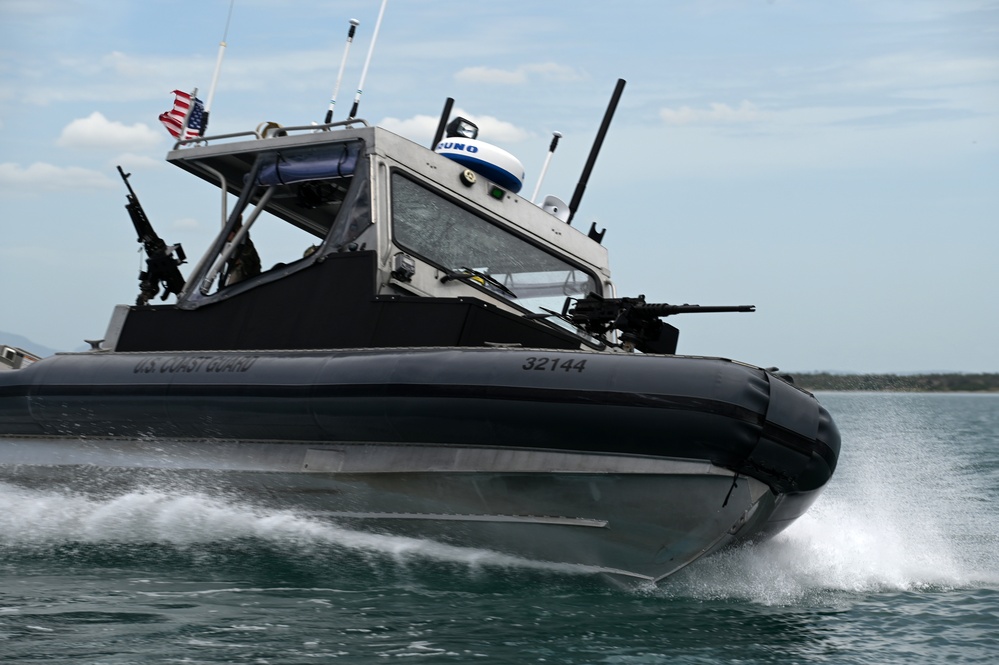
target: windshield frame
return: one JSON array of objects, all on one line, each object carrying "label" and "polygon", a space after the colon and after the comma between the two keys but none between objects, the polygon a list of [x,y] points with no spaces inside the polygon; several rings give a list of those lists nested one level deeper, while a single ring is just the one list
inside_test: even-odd
[{"label": "windshield frame", "polygon": [[[246,165],[238,178],[231,175],[217,185],[227,185],[239,195],[237,201],[227,213],[227,220],[190,275],[176,305],[182,309],[192,309],[234,296],[263,284],[273,282],[323,259],[328,254],[338,252],[373,225],[370,197],[370,162],[363,137],[345,137],[344,141],[334,141],[320,146],[302,145],[270,147],[245,153],[243,160]],[[214,284],[218,269],[226,258],[231,234],[237,234],[236,242],[246,235],[260,212],[265,212],[275,220],[315,237],[314,250],[301,257],[289,257],[263,272],[241,282],[222,287]],[[286,154],[296,157],[309,157],[340,149],[354,161],[349,170],[341,175],[323,172],[294,178],[288,182],[260,182],[261,173]],[[323,204],[336,203],[335,212],[325,220],[310,221],[313,213],[289,214],[290,208],[273,200],[275,192],[287,199],[289,192],[300,191],[302,187],[336,180],[346,181],[342,195],[309,207],[318,209]],[[241,216],[252,207],[244,227]]]},{"label": "windshield frame", "polygon": [[[512,223],[505,222],[469,205],[447,190],[435,186],[402,169],[394,168],[389,173],[389,205],[392,243],[399,249],[442,271],[452,279],[459,279],[464,283],[495,298],[499,298],[527,315],[560,313],[566,298],[581,298],[593,293],[602,294],[602,283],[595,269],[588,267],[565,252],[561,252],[531,237]],[[537,271],[485,273],[501,282],[508,276],[564,272],[565,278],[560,284],[568,284],[574,275],[578,275],[572,283],[576,288],[562,286],[562,294],[548,297],[549,303],[541,304],[542,297],[518,293],[518,285],[507,280],[505,284],[515,295],[493,286],[483,279],[481,269],[487,266],[465,265],[447,265],[445,259],[426,250],[434,241],[425,242],[415,247],[399,224],[400,200],[397,184],[401,181],[410,185],[462,216],[462,221],[470,221],[482,228],[494,229],[501,249],[510,249],[519,246],[544,257]],[[575,326],[545,322],[559,329],[569,331],[589,343],[593,342]],[[440,227],[441,232],[452,232],[457,228],[466,228],[455,224],[455,219],[451,218]],[[550,289],[558,289],[559,280],[549,280],[538,286]],[[557,270],[541,270],[545,263]],[[462,273],[462,268],[471,269],[466,273]],[[521,284],[521,290],[529,287]],[[509,261],[517,262],[510,256]]]}]

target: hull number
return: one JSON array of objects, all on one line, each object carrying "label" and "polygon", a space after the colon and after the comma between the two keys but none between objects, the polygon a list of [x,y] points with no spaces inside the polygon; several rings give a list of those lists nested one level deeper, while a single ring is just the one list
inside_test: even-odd
[{"label": "hull number", "polygon": [[570,359],[564,360],[557,357],[528,357],[522,367],[523,370],[545,371],[550,371],[554,372],[560,370],[566,372],[574,371],[582,373],[586,366],[587,359],[576,360]]}]

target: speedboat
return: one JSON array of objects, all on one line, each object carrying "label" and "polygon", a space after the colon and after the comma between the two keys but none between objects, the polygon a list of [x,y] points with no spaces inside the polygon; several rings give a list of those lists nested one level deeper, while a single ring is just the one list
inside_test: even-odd
[{"label": "speedboat", "polygon": [[116,306],[104,337],[88,352],[60,353],[0,375],[0,478],[11,483],[112,493],[163,481],[217,489],[266,506],[287,507],[361,531],[415,536],[636,581],[659,581],[713,551],[777,534],[807,510],[833,476],[840,448],[839,432],[826,409],[784,373],[724,358],[677,355],[678,330],[662,318],[685,313],[752,311],[752,306],[671,305],[616,295],[602,231],[577,229],[571,222],[621,88],[620,80],[572,204],[550,196],[540,205],[521,195],[523,168],[515,156],[479,138],[474,124],[445,110],[430,148],[356,118],[301,127],[263,123],[252,131],[177,140],[166,161],[221,191],[220,230],[185,279],[179,271],[187,256],[155,234],[124,171],[129,213],[148,255],[136,304]]}]

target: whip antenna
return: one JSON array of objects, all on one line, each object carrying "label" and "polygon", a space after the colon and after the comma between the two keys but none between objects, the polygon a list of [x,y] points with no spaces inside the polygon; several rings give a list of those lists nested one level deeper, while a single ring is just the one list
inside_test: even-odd
[{"label": "whip antenna", "polygon": [[358,110],[359,103],[367,73],[385,10],[387,4],[387,0],[382,0],[382,2],[374,30],[371,43],[366,58],[363,68],[359,84],[355,96],[351,110],[348,116],[348,120],[355,118]]},{"label": "whip antenna", "polygon": [[431,150],[435,150],[437,145],[443,138],[448,120],[455,100],[449,96],[446,100],[433,141],[430,147]]},{"label": "whip antenna", "polygon": [[345,47],[339,71],[325,118],[324,123],[329,124],[332,120],[336,99],[343,75],[349,50],[355,34],[356,28],[359,23],[358,19],[350,19],[350,24]]},{"label": "whip antenna", "polygon": [[561,132],[555,131],[545,160],[535,189],[531,199],[532,203],[536,203],[537,198],[544,178],[548,169],[554,152],[557,146],[559,140],[562,136]]},{"label": "whip antenna", "polygon": [[572,219],[580,202],[603,141],[626,83],[624,79],[618,79],[616,86],[591,150],[590,154],[569,206],[570,211],[567,223],[571,224]]},{"label": "whip antenna", "polygon": [[222,40],[220,42],[215,69],[208,96],[206,102],[203,117],[203,121],[200,130],[200,135],[203,137],[208,125],[209,116],[218,80],[227,43],[227,35],[231,20],[234,2],[236,0],[231,0]]}]

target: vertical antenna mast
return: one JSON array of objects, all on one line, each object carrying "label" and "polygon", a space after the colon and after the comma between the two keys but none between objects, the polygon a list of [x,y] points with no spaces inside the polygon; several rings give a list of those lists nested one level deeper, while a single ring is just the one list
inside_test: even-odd
[{"label": "vertical antenna mast", "polygon": [[550,164],[553,154],[562,135],[559,131],[553,132],[553,136],[548,153],[546,157],[535,189],[531,199],[532,203],[536,203],[537,199],[542,183]]},{"label": "vertical antenna mast", "polygon": [[448,97],[445,102],[436,132],[432,143],[430,146],[430,150],[435,150],[438,143],[442,140],[449,117],[454,103],[454,98]]},{"label": "vertical antenna mast", "polygon": [[359,20],[351,18],[349,22],[350,24],[345,47],[338,75],[325,118],[324,123],[329,124],[332,120],[336,99],[343,75],[347,59],[348,53],[354,37],[356,28],[359,24]]},{"label": "vertical antenna mast", "polygon": [[200,135],[203,136],[207,128],[212,104],[219,77],[224,54],[227,44],[227,35],[231,19],[234,2],[236,0],[230,0],[230,4],[222,40],[220,42],[216,65],[208,96],[206,101],[202,125],[200,131]]},{"label": "vertical antenna mast", "polygon": [[348,115],[348,120],[356,117],[364,83],[370,63],[374,48],[382,21],[385,9],[387,4],[387,0],[382,0],[382,2],[374,30],[371,43],[366,58],[359,83],[350,113]]},{"label": "vertical antenna mast", "polygon": [[618,79],[616,86],[591,150],[590,154],[569,206],[569,217],[566,223],[570,224],[581,200],[598,154],[626,82],[624,79]]}]

